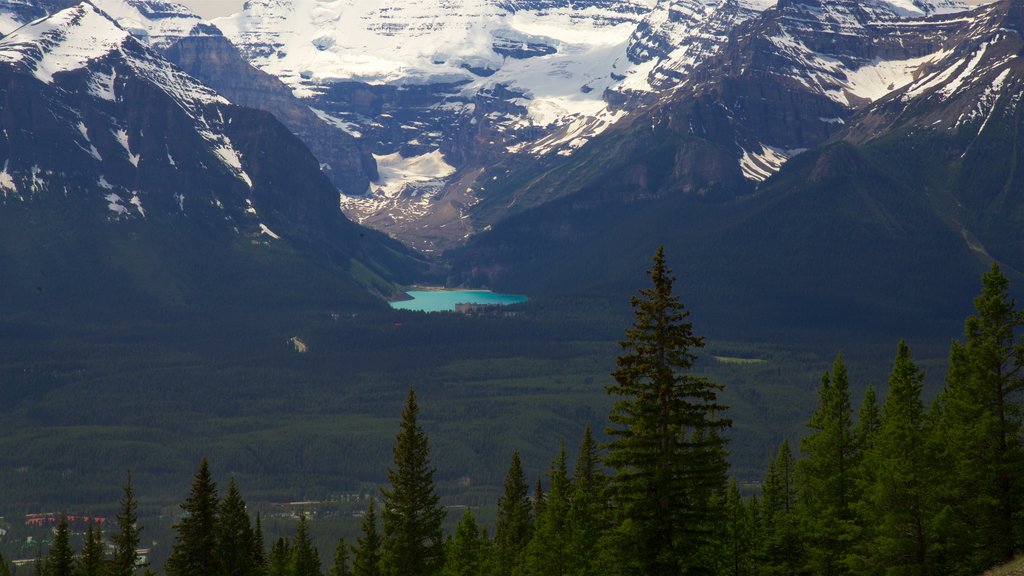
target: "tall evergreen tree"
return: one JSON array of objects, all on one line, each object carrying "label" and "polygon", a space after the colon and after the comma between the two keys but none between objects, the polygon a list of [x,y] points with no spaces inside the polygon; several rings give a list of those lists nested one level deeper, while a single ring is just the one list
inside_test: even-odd
[{"label": "tall evergreen tree", "polygon": [[877,434],[881,426],[881,414],[879,410],[876,394],[873,387],[869,385],[866,389],[862,404],[858,414],[858,422],[854,429],[853,434],[857,451],[862,453],[872,448]]},{"label": "tall evergreen tree", "polygon": [[335,550],[335,553],[330,571],[330,576],[352,576],[352,571],[349,562],[349,548],[343,537],[338,540]]},{"label": "tall evergreen tree", "polygon": [[123,496],[120,502],[120,508],[116,517],[117,531],[113,536],[113,551],[108,567],[108,576],[133,576],[139,567],[140,559],[137,553],[139,547],[141,528],[138,524],[138,515],[130,470],[123,486]]},{"label": "tall evergreen tree", "polygon": [[549,472],[550,489],[545,498],[542,510],[535,520],[533,534],[525,549],[525,575],[561,576],[569,572],[569,557],[565,554],[569,544],[569,535],[566,523],[569,511],[571,494],[565,447],[563,442]]},{"label": "tall evergreen tree", "polygon": [[471,510],[467,508],[457,526],[454,536],[447,543],[446,561],[442,572],[442,576],[484,576],[486,540],[482,535]]},{"label": "tall evergreen tree", "polygon": [[927,564],[928,539],[926,532],[928,499],[927,494],[928,486],[937,475],[933,473],[925,448],[925,412],[921,397],[924,374],[914,363],[908,345],[901,340],[888,382],[888,391],[882,411],[880,427],[864,457],[865,482],[864,499],[865,507],[864,524],[874,529],[861,543],[866,561],[865,573],[898,576],[923,576],[928,573]]},{"label": "tall evergreen tree", "polygon": [[218,501],[216,485],[212,479],[205,457],[193,479],[189,495],[180,506],[185,515],[174,527],[177,532],[170,556],[166,565],[167,576],[208,576],[216,572],[218,565],[216,553],[217,537]]},{"label": "tall evergreen tree", "polygon": [[253,533],[251,554],[253,566],[253,572],[254,576],[263,576],[267,573],[268,563],[265,550],[265,545],[261,517],[259,512],[257,512],[253,529]]},{"label": "tall evergreen tree", "polygon": [[495,571],[496,576],[510,576],[514,568],[521,560],[521,556],[531,536],[533,521],[533,509],[529,496],[529,489],[525,479],[518,451],[515,451],[504,481],[503,492],[498,501],[497,520],[494,543]]},{"label": "tall evergreen tree", "polygon": [[54,532],[54,537],[49,549],[46,561],[47,576],[72,576],[74,565],[74,552],[70,544],[70,535],[66,513],[61,513],[57,526]]},{"label": "tall evergreen tree", "polygon": [[295,540],[291,550],[292,554],[290,576],[321,576],[321,564],[318,551],[309,536],[307,520],[303,513],[300,518]]},{"label": "tall evergreen tree", "polygon": [[435,470],[430,464],[428,439],[416,420],[419,410],[414,390],[410,388],[408,393],[394,450],[394,467],[387,470],[390,488],[382,489],[383,559],[384,573],[390,576],[431,576],[441,569],[444,559],[444,545],[442,525],[447,512],[440,504],[433,479]]},{"label": "tall evergreen tree", "polygon": [[361,524],[362,536],[357,538],[357,542],[353,549],[353,576],[381,576],[382,572],[381,567],[382,541],[378,532],[375,508],[375,501],[371,498],[369,502]]},{"label": "tall evergreen tree", "polygon": [[806,457],[798,461],[798,469],[804,533],[815,537],[808,539],[808,559],[811,572],[825,576],[848,574],[847,559],[851,552],[849,536],[854,529],[855,475],[857,464],[857,444],[854,438],[849,386],[846,367],[840,354],[834,364],[832,373],[823,376],[819,394],[819,403],[808,425],[813,432],[802,440],[801,448]]},{"label": "tall evergreen tree", "polygon": [[797,576],[806,573],[803,540],[797,508],[796,467],[788,439],[784,439],[775,457],[770,463],[763,485],[761,501],[752,504],[756,509],[756,545],[752,560],[756,566],[755,573],[771,576]]},{"label": "tall evergreen tree", "polygon": [[105,552],[102,540],[102,534],[99,526],[89,525],[86,531],[81,552],[75,563],[75,576],[100,576],[103,574],[105,558],[104,559]]},{"label": "tall evergreen tree", "polygon": [[730,424],[718,416],[724,409],[716,397],[722,386],[689,373],[696,360],[695,350],[704,346],[703,338],[694,334],[689,314],[673,291],[674,278],[666,265],[662,247],[658,249],[649,276],[653,284],[631,300],[636,320],[620,344],[624,353],[618,357],[614,384],[607,387],[609,393],[620,397],[609,416],[611,441],[605,463],[615,471],[611,479],[610,494],[613,508],[620,514],[618,535],[609,543],[618,548],[612,558],[632,559],[638,572],[651,576],[687,574],[702,555],[705,525],[701,522],[713,493],[721,496],[725,488],[725,441],[717,432]]},{"label": "tall evergreen tree", "polygon": [[218,576],[252,576],[257,569],[253,552],[253,540],[254,536],[246,506],[233,477],[229,481],[228,491],[220,506],[215,525],[215,544],[214,555],[216,559],[217,572]]},{"label": "tall evergreen tree", "polygon": [[973,300],[978,315],[971,316],[965,321],[964,341],[952,344],[947,385],[936,402],[938,424],[934,429],[943,452],[938,456],[948,469],[943,487],[948,555],[957,559],[962,573],[976,573],[996,563],[1012,559],[1022,538],[1020,523],[1015,518],[1021,514],[1024,503],[1024,452],[1021,445],[1021,391],[1024,387],[1024,336],[1017,335],[1024,324],[1024,312],[1017,310],[1015,301],[1009,297],[1008,282],[997,264],[982,276],[982,292]]},{"label": "tall evergreen tree", "polygon": [[566,520],[568,532],[568,541],[565,552],[568,563],[567,571],[574,576],[596,576],[601,573],[597,560],[596,546],[603,528],[602,520],[604,509],[602,497],[605,489],[605,477],[599,467],[599,457],[597,445],[593,437],[589,423],[585,429],[577,458],[571,483],[571,494],[569,508]]},{"label": "tall evergreen tree", "polygon": [[268,560],[268,572],[269,576],[294,576],[292,573],[292,548],[289,541],[286,537],[280,536],[275,542],[271,548]]}]

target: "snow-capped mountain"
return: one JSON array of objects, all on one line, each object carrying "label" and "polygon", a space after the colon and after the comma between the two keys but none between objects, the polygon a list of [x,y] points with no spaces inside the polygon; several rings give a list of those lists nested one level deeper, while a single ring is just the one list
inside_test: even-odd
[{"label": "snow-capped mountain", "polygon": [[1024,4],[1017,2],[1001,2],[984,7],[973,14],[971,20],[961,20],[955,28],[950,28],[946,47],[924,65],[917,68],[912,77],[904,78],[898,87],[862,110],[843,134],[844,139],[852,142],[863,143],[893,132],[921,129],[953,133],[971,129],[977,137],[988,127],[995,127],[1013,117],[1024,93],[1024,62],[1020,61],[1024,23]]},{"label": "snow-capped mountain", "polygon": [[[942,16],[967,9],[956,0],[885,0],[820,2],[797,0],[697,0],[634,0],[630,2],[500,2],[492,0],[462,0],[418,5],[385,1],[262,0],[249,2],[242,13],[215,22],[255,66],[281,79],[323,118],[356,134],[385,167],[367,195],[343,195],[341,204],[351,216],[428,249],[442,226],[452,242],[471,234],[473,206],[486,199],[488,184],[472,175],[512,154],[532,158],[570,156],[616,123],[644,108],[692,98],[738,98],[747,107],[722,111],[737,133],[727,145],[735,150],[737,171],[750,182],[764,180],[792,155],[831,137],[854,110],[900,86],[921,64],[936,58],[945,28],[956,18]],[[735,91],[771,90],[767,98]],[[772,77],[767,85],[758,87],[761,72]]]},{"label": "snow-capped mountain", "polygon": [[[163,0],[96,0],[93,4],[115,21],[119,26],[147,44],[159,47],[167,46],[178,38],[189,35],[197,25],[201,24],[201,18],[183,5]],[[28,1],[4,0],[0,3],[0,35],[6,34],[25,24],[78,4],[75,0],[34,0]]]},{"label": "snow-capped mountain", "polygon": [[305,146],[270,114],[235,105],[180,70],[91,3],[83,2],[15,29],[0,40],[0,164],[0,206],[21,205],[80,211],[90,221],[102,219],[112,227],[122,223],[173,222],[199,224],[259,243],[281,242],[294,246],[307,246],[332,258],[356,258],[361,252],[381,250],[382,265],[394,251],[380,239],[348,221],[337,208],[337,193]]}]

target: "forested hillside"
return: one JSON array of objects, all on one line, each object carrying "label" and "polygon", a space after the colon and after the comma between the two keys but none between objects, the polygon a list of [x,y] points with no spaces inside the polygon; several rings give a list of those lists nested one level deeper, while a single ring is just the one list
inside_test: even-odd
[{"label": "forested hillside", "polygon": [[[356,541],[337,540],[331,561],[324,560],[309,534],[311,520],[301,513],[295,532],[266,543],[261,516],[248,508],[233,476],[222,499],[204,458],[174,524],[175,537],[164,566],[146,566],[135,551],[141,544],[134,487],[129,475],[114,526],[98,531],[90,527],[76,556],[64,515],[34,564],[17,568],[48,576],[128,576],[146,569],[173,575],[246,574],[285,576],[410,574],[415,575],[710,574],[738,576],[760,574],[977,574],[1020,553],[1022,498],[1021,391],[1024,386],[1024,314],[1009,295],[1009,283],[996,264],[984,276],[961,339],[952,345],[946,384],[929,407],[922,399],[924,375],[907,344],[899,341],[884,394],[869,386],[855,409],[849,374],[842,353],[821,377],[817,405],[803,436],[783,439],[758,484],[739,486],[731,476],[726,456],[732,421],[723,417],[722,391],[730,385],[693,372],[704,343],[673,287],[674,279],[659,249],[649,274],[652,284],[633,299],[634,321],[626,331],[607,392],[613,399],[605,444],[598,444],[588,426],[570,463],[564,440],[549,439],[554,455],[547,473],[533,483],[527,478],[519,451],[512,452],[493,526],[479,521],[473,508],[464,510],[456,527],[444,536],[445,520],[454,514],[443,505],[435,475],[445,451],[433,448],[422,426],[417,394],[409,387],[384,486],[367,504]],[[102,538],[110,539],[112,552],[103,551]]]}]

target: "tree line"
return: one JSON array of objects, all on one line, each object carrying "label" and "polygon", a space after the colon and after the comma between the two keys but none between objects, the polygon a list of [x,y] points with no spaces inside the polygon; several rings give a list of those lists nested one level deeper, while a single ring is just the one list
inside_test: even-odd
[{"label": "tree line", "polygon": [[[984,276],[974,315],[966,320],[963,340],[952,344],[946,386],[927,409],[922,399],[922,376],[905,341],[898,344],[884,401],[869,386],[855,414],[843,356],[821,378],[817,405],[797,450],[785,439],[768,465],[760,490],[745,497],[734,481],[728,483],[726,407],[717,400],[721,385],[691,372],[704,339],[694,333],[688,312],[673,291],[674,279],[660,248],[648,273],[652,283],[631,300],[636,320],[626,333],[608,392],[618,398],[609,417],[608,444],[599,447],[589,426],[583,434],[571,472],[565,443],[558,448],[545,478],[527,482],[518,452],[513,453],[497,508],[497,521],[492,535],[467,508],[452,535],[442,533],[446,512],[436,492],[428,438],[417,421],[419,409],[414,389],[408,390],[385,486],[368,504],[356,542],[339,539],[329,566],[324,566],[309,536],[306,519],[301,517],[295,534],[265,545],[259,514],[252,518],[233,478],[221,499],[204,459],[194,478],[164,571],[169,576],[324,576],[384,576],[829,575],[974,575],[1019,553],[1024,537],[1024,452],[1021,445],[1021,390],[1024,386],[1024,315],[1009,296],[1007,280],[995,264]],[[69,548],[66,518],[61,519],[47,555],[34,564],[39,576],[131,576],[151,570],[137,557],[139,530],[129,475],[112,539],[113,552],[106,554],[100,533],[90,528],[78,555]],[[0,576],[8,569],[0,557]]]}]

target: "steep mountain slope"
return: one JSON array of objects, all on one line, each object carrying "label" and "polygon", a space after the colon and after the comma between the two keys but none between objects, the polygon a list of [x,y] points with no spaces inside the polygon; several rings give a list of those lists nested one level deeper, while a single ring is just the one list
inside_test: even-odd
[{"label": "steep mountain slope", "polygon": [[[472,206],[487,199],[495,177],[532,163],[557,164],[639,107],[667,102],[698,102],[695,111],[666,110],[683,128],[682,116],[698,116],[735,134],[697,147],[721,166],[687,184],[696,190],[741,184],[726,158],[734,154],[742,179],[761,182],[791,156],[832,136],[855,107],[884,94],[933,53],[944,25],[921,19],[965,8],[956,1],[784,2],[776,10],[771,0],[651,0],[613,3],[457,1],[417,6],[387,2],[325,2],[267,0],[249,3],[243,13],[216,22],[256,67],[277,76],[327,118],[349,127],[371,146],[386,168],[367,196],[344,196],[343,209],[355,218],[428,250],[460,242],[493,220],[472,218],[479,212],[502,218],[500,206],[535,204],[505,197],[475,211]],[[788,68],[807,68],[764,85],[759,75]],[[767,114],[752,131],[743,124]],[[762,56],[746,63],[737,52]],[[534,193],[543,195],[556,188],[540,186]],[[739,39],[735,32],[756,19]],[[746,117],[741,105],[753,106]]]},{"label": "steep mountain slope", "polygon": [[[327,264],[340,274],[338,297],[366,300],[365,289],[389,291],[389,280],[408,274],[416,263],[395,243],[352,224],[337,209],[336,192],[306,148],[269,114],[235,106],[164,60],[91,4],[82,3],[20,28],[0,40],[0,124],[0,209],[5,219],[2,265],[14,277],[29,269],[64,278],[73,289],[81,261],[104,260],[94,242],[105,246],[112,258],[82,278],[81,289],[101,293],[124,276],[118,269],[167,270],[165,281],[146,282],[146,289],[158,292],[179,282],[189,286],[207,282],[190,267],[209,268],[206,256],[219,254],[224,269],[244,268],[265,275],[268,286],[290,271],[271,265],[314,267]],[[4,284],[15,293],[4,302],[16,308],[32,293],[32,280]],[[32,262],[48,251],[74,265],[49,268]],[[53,242],[28,245],[17,237],[38,238],[52,233]],[[237,285],[217,285],[221,295],[240,289]],[[179,242],[190,251],[179,255],[173,248]],[[130,261],[122,258],[132,251],[139,251]],[[170,271],[180,265],[181,278]],[[246,287],[257,292],[271,286]]]},{"label": "steep mountain slope", "polygon": [[214,28],[210,27],[213,33],[191,35],[178,39],[163,52],[164,56],[191,75],[237,104],[270,112],[304,142],[321,163],[321,167],[335,185],[345,194],[362,194],[367,190],[371,181],[379,178],[375,161],[343,127],[331,122],[293,96],[290,90],[276,78],[256,69],[243,59],[236,48]]},{"label": "steep mountain slope", "polygon": [[[880,38],[863,47],[859,36],[849,35],[868,63],[887,53],[910,72],[882,78],[897,90],[854,113],[838,104],[872,96],[863,86],[865,70],[899,70],[894,66],[863,64],[857,69],[837,58],[770,77],[793,61],[751,51],[746,70],[762,62],[759,74],[767,98],[772,85],[806,86],[804,104],[788,108],[805,119],[803,135],[822,124],[820,106],[836,105],[845,123],[831,137],[846,142],[827,144],[795,157],[751,194],[728,197],[738,190],[722,186],[718,202],[705,196],[680,194],[679,175],[663,165],[695,144],[664,127],[665,118],[690,129],[700,101],[662,106],[661,111],[686,110],[689,116],[642,117],[651,135],[643,147],[658,152],[646,163],[636,154],[633,166],[590,162],[590,166],[610,166],[612,170],[551,170],[540,182],[580,183],[561,199],[523,212],[473,239],[456,257],[456,281],[487,282],[498,287],[535,293],[604,292],[621,289],[639,275],[644,254],[662,242],[682,260],[678,270],[692,290],[694,301],[721,325],[739,331],[752,318],[793,329],[842,325],[869,328],[954,326],[963,311],[948,309],[951,301],[967,302],[979,272],[994,257],[1017,279],[1024,268],[1024,185],[1017,171],[1022,159],[1020,109],[1024,69],[1020,68],[1022,2],[1015,0],[990,5],[965,16],[937,16],[915,22],[923,30],[909,37],[905,23],[889,29],[891,44]],[[612,142],[639,141],[640,129],[605,135],[577,155],[613,148]],[[729,91],[738,111],[752,109],[755,94],[738,82]],[[817,31],[789,45],[834,47],[832,38]],[[750,110],[751,128],[762,135],[774,133],[753,123],[759,116]],[[778,139],[799,137],[801,130],[774,131]],[[770,31],[768,13],[752,29]],[[800,19],[792,17],[783,29],[795,30]],[[617,153],[628,159],[632,144]],[[785,53],[806,56],[803,47]]]}]

